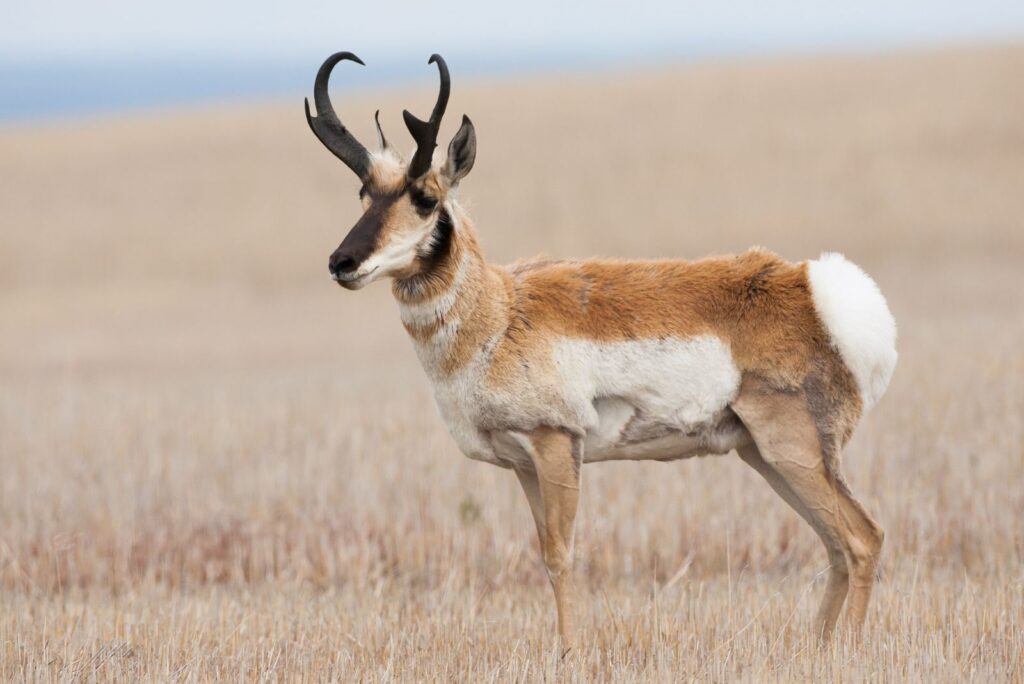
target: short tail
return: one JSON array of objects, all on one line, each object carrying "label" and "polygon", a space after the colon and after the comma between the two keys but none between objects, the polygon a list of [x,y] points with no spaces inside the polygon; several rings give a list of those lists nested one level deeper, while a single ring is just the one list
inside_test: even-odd
[{"label": "short tail", "polygon": [[815,308],[839,353],[856,380],[866,411],[876,404],[888,387],[897,362],[896,339],[897,334],[895,321],[878,286],[863,270],[839,253],[824,253],[816,260],[808,261],[808,273]]}]

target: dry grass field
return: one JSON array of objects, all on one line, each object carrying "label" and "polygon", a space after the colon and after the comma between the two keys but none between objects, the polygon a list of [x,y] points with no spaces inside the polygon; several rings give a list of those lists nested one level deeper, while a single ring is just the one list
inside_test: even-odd
[{"label": "dry grass field", "polygon": [[[554,610],[525,501],[512,473],[464,459],[446,434],[385,284],[350,294],[330,283],[326,260],[357,216],[356,180],[308,133],[299,101],[4,129],[0,138],[0,680],[317,681],[391,680],[1023,681],[1024,662],[1024,45],[854,57],[804,58],[475,83],[460,79],[456,63],[446,142],[463,110],[473,115],[480,141],[477,165],[463,189],[489,255],[500,262],[531,254],[697,257],[761,244],[795,260],[839,249],[869,270],[886,292],[900,327],[900,362],[889,393],[856,433],[843,462],[850,484],[887,530],[883,567],[863,643],[818,648],[809,633],[827,559],[814,533],[735,455],[664,464],[599,464],[586,467],[576,556],[583,602],[581,648],[561,661],[554,636]],[[338,110],[364,140],[372,140],[371,114],[378,105],[391,139],[406,140],[400,108],[425,112],[433,100],[433,72],[424,67],[422,90],[337,97]]]}]

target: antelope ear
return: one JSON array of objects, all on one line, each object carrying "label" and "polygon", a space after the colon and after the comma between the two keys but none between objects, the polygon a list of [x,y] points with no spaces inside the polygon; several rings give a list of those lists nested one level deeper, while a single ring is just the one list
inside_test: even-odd
[{"label": "antelope ear", "polygon": [[443,174],[448,180],[451,186],[457,185],[460,180],[468,174],[474,165],[476,150],[476,138],[474,126],[469,118],[464,115],[459,129],[453,138],[448,149],[448,157],[443,170]]}]

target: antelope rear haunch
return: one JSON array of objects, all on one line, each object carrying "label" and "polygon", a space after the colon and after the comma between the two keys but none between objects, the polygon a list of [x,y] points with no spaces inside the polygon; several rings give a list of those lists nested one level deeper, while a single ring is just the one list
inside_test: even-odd
[{"label": "antelope rear haunch", "polygon": [[881,551],[884,532],[852,494],[840,472],[841,451],[862,415],[884,394],[896,365],[895,324],[882,294],[869,276],[838,253],[795,264],[762,250],[692,261],[526,260],[502,267],[485,261],[474,228],[456,198],[456,188],[473,167],[476,150],[475,127],[465,115],[442,163],[433,164],[434,147],[451,88],[447,66],[438,54],[429,59],[440,69],[440,94],[427,122],[403,112],[417,149],[408,163],[385,138],[377,121],[378,148],[371,153],[348,132],[334,112],[326,89],[332,69],[341,59],[362,63],[353,53],[341,52],[329,57],[318,72],[314,86],[316,118],[305,112],[314,134],[360,178],[363,214],[329,259],[330,275],[344,288],[354,290],[389,276],[402,320],[433,387],[440,414],[464,455],[515,471],[535,519],[544,564],[553,587],[563,648],[574,646],[573,538],[583,463],[619,459],[669,460],[736,451],[819,535],[829,556],[830,576],[813,630],[824,638],[832,634],[846,597],[852,627],[863,625]]}]

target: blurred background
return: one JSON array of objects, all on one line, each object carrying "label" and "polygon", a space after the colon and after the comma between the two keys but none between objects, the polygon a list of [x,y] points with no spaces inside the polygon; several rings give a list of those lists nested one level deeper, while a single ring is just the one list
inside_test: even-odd
[{"label": "blurred background", "polygon": [[0,32],[0,120],[20,121],[199,103],[278,98],[302,94],[315,65],[334,50],[349,49],[366,59],[372,68],[345,75],[347,88],[406,84],[425,77],[423,62],[432,52],[441,51],[462,77],[492,78],[499,75],[573,71],[597,73],[645,65],[778,54],[871,51],[946,43],[1015,39],[1024,32],[1024,6],[1011,0],[988,0],[978,3],[916,0],[894,3],[872,0],[855,3],[785,0],[768,4],[746,0],[723,3],[640,1],[627,4],[609,1],[556,3],[528,0],[490,9],[470,1],[365,3],[305,2],[295,7],[267,0],[215,2],[138,3],[127,0],[101,0],[86,4],[62,0],[43,0],[7,6]]},{"label": "blurred background", "polygon": [[[389,139],[411,152],[400,110],[426,114],[437,92],[431,52],[446,56],[454,84],[441,149],[466,111],[479,136],[477,164],[460,190],[489,257],[500,263],[542,252],[558,257],[696,258],[763,245],[794,261],[840,250],[876,277],[899,323],[901,360],[889,393],[852,440],[843,465],[853,488],[887,530],[884,566],[862,663],[864,679],[999,679],[1024,671],[1024,531],[1024,275],[1024,3],[1012,2],[542,3],[528,0],[494,10],[476,3],[73,2],[44,0],[5,6],[0,32],[0,678],[254,678],[303,667],[310,678],[524,678],[558,673],[546,650],[554,618],[525,500],[511,474],[461,457],[446,434],[386,283],[350,294],[330,282],[326,260],[358,216],[357,179],[310,135],[301,109],[322,59],[336,50],[352,50],[368,63],[336,68],[331,90],[341,119],[369,146],[377,108]],[[817,602],[825,556],[815,535],[738,459],[728,457],[669,464],[605,464],[588,468],[577,543],[589,646],[581,652],[596,679],[847,678],[841,661],[820,661],[803,638]]]}]

